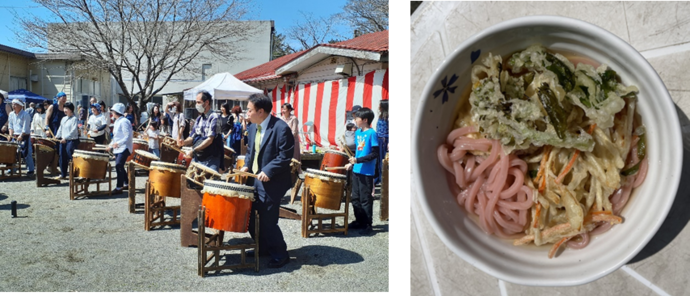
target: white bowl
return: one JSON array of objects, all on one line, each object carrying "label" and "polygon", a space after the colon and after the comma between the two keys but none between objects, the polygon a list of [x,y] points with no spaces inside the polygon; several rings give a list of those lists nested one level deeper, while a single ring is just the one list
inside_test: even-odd
[{"label": "white bowl", "polygon": [[[653,68],[633,47],[606,30],[585,22],[569,18],[550,16],[530,16],[506,21],[491,27],[471,37],[457,47],[443,62],[426,85],[417,112],[413,143],[413,169],[423,210],[435,231],[448,248],[464,260],[493,276],[512,283],[537,286],[567,286],[588,283],[613,272],[634,257],[654,235],[665,219],[676,195],[681,172],[682,146],[680,127],[674,104],[665,86]],[[444,170],[437,160],[436,151],[451,130],[455,107],[463,91],[469,87],[472,58],[478,50],[503,56],[534,44],[539,43],[551,49],[575,52],[607,64],[618,73],[625,85],[635,84],[640,88],[638,109],[647,128],[649,171],[644,184],[636,189],[623,212],[624,223],[613,227],[610,231],[595,238],[582,250],[567,249],[552,260],[547,257],[548,247],[513,246],[512,241],[485,234],[457,204],[449,189]],[[450,82],[452,75],[458,75],[458,79],[435,97],[434,93],[443,89],[442,81]],[[448,101],[443,102],[444,92],[448,94]]]}]

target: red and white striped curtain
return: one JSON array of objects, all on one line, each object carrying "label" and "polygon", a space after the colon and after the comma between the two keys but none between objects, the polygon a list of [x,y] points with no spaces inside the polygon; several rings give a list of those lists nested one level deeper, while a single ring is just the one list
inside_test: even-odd
[{"label": "red and white striped curtain", "polygon": [[[378,117],[378,105],[381,100],[388,100],[388,69],[383,69],[370,72],[362,76],[355,76],[344,79],[328,81],[317,83],[299,84],[290,90],[284,85],[275,87],[269,94],[273,101],[273,113],[277,115],[280,113],[280,106],[285,103],[291,103],[294,108],[294,114],[299,120],[308,143],[315,143],[319,146],[326,147],[339,144],[336,139],[344,134],[346,121],[346,112],[356,105],[371,108],[376,115],[373,126],[375,128]],[[306,122],[313,122],[313,127],[303,126]]]}]

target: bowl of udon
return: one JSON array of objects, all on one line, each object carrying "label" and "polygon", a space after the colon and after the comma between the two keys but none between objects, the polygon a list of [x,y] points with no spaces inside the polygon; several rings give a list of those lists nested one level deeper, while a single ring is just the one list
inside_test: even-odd
[{"label": "bowl of udon", "polygon": [[588,283],[609,274],[628,262],[649,242],[664,221],[676,195],[681,173],[682,145],[679,121],[669,93],[654,69],[632,46],[606,30],[580,20],[551,16],[531,16],[506,21],[488,28],[464,41],[442,63],[423,90],[413,132],[413,172],[422,209],[438,236],[459,257],[490,275],[512,283],[536,286],[568,286]]}]

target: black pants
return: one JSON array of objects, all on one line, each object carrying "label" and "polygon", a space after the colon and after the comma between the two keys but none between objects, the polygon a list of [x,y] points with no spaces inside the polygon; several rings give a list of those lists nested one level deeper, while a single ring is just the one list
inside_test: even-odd
[{"label": "black pants", "polygon": [[79,144],[79,140],[68,140],[65,144],[59,143],[58,145],[60,159],[59,157],[59,164],[61,172],[61,177],[63,178],[67,177],[68,167],[69,167],[69,163],[72,159],[72,155]]},{"label": "black pants", "polygon": [[93,138],[96,144],[97,144],[101,145],[105,143],[105,134],[102,135],[94,137]]},{"label": "black pants", "polygon": [[[269,254],[271,258],[281,260],[289,256],[284,238],[281,230],[278,224],[279,220],[280,198],[274,198],[268,197],[264,198],[265,202],[262,202],[260,196],[255,196],[255,201],[252,205],[252,211],[249,226],[249,233],[253,239],[255,236],[255,212],[257,210],[260,218],[259,227],[260,231],[259,248],[261,254]],[[258,195],[266,195],[262,181],[255,180],[256,188]]]},{"label": "black pants", "polygon": [[372,193],[374,186],[374,180],[373,176],[362,175],[356,173],[352,173],[352,195],[351,202],[354,210],[355,220],[361,224],[372,225],[373,209],[373,197]]},{"label": "black pants", "polygon": [[117,188],[121,189],[125,184],[128,184],[128,178],[127,173],[125,169],[125,164],[127,159],[130,155],[130,151],[126,148],[122,153],[116,154],[116,161],[115,159],[116,164],[117,180],[116,188]]}]

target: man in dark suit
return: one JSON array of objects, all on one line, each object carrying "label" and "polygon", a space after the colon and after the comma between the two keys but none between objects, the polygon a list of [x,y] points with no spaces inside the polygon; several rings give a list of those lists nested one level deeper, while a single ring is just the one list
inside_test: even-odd
[{"label": "man in dark suit", "polygon": [[[271,115],[272,103],[268,97],[262,94],[254,94],[249,97],[247,117],[253,124],[248,129],[248,147],[245,159],[245,166],[241,170],[252,172],[258,176],[253,181],[259,198],[253,203],[253,209],[258,210],[260,221],[260,232],[259,247],[261,254],[269,254],[272,259],[269,263],[269,268],[279,268],[288,263],[290,259],[282,233],[278,225],[280,202],[282,198],[291,186],[290,164],[294,149],[294,139],[288,125],[282,120]],[[254,239],[254,211],[252,211],[249,228],[250,234]]]}]

